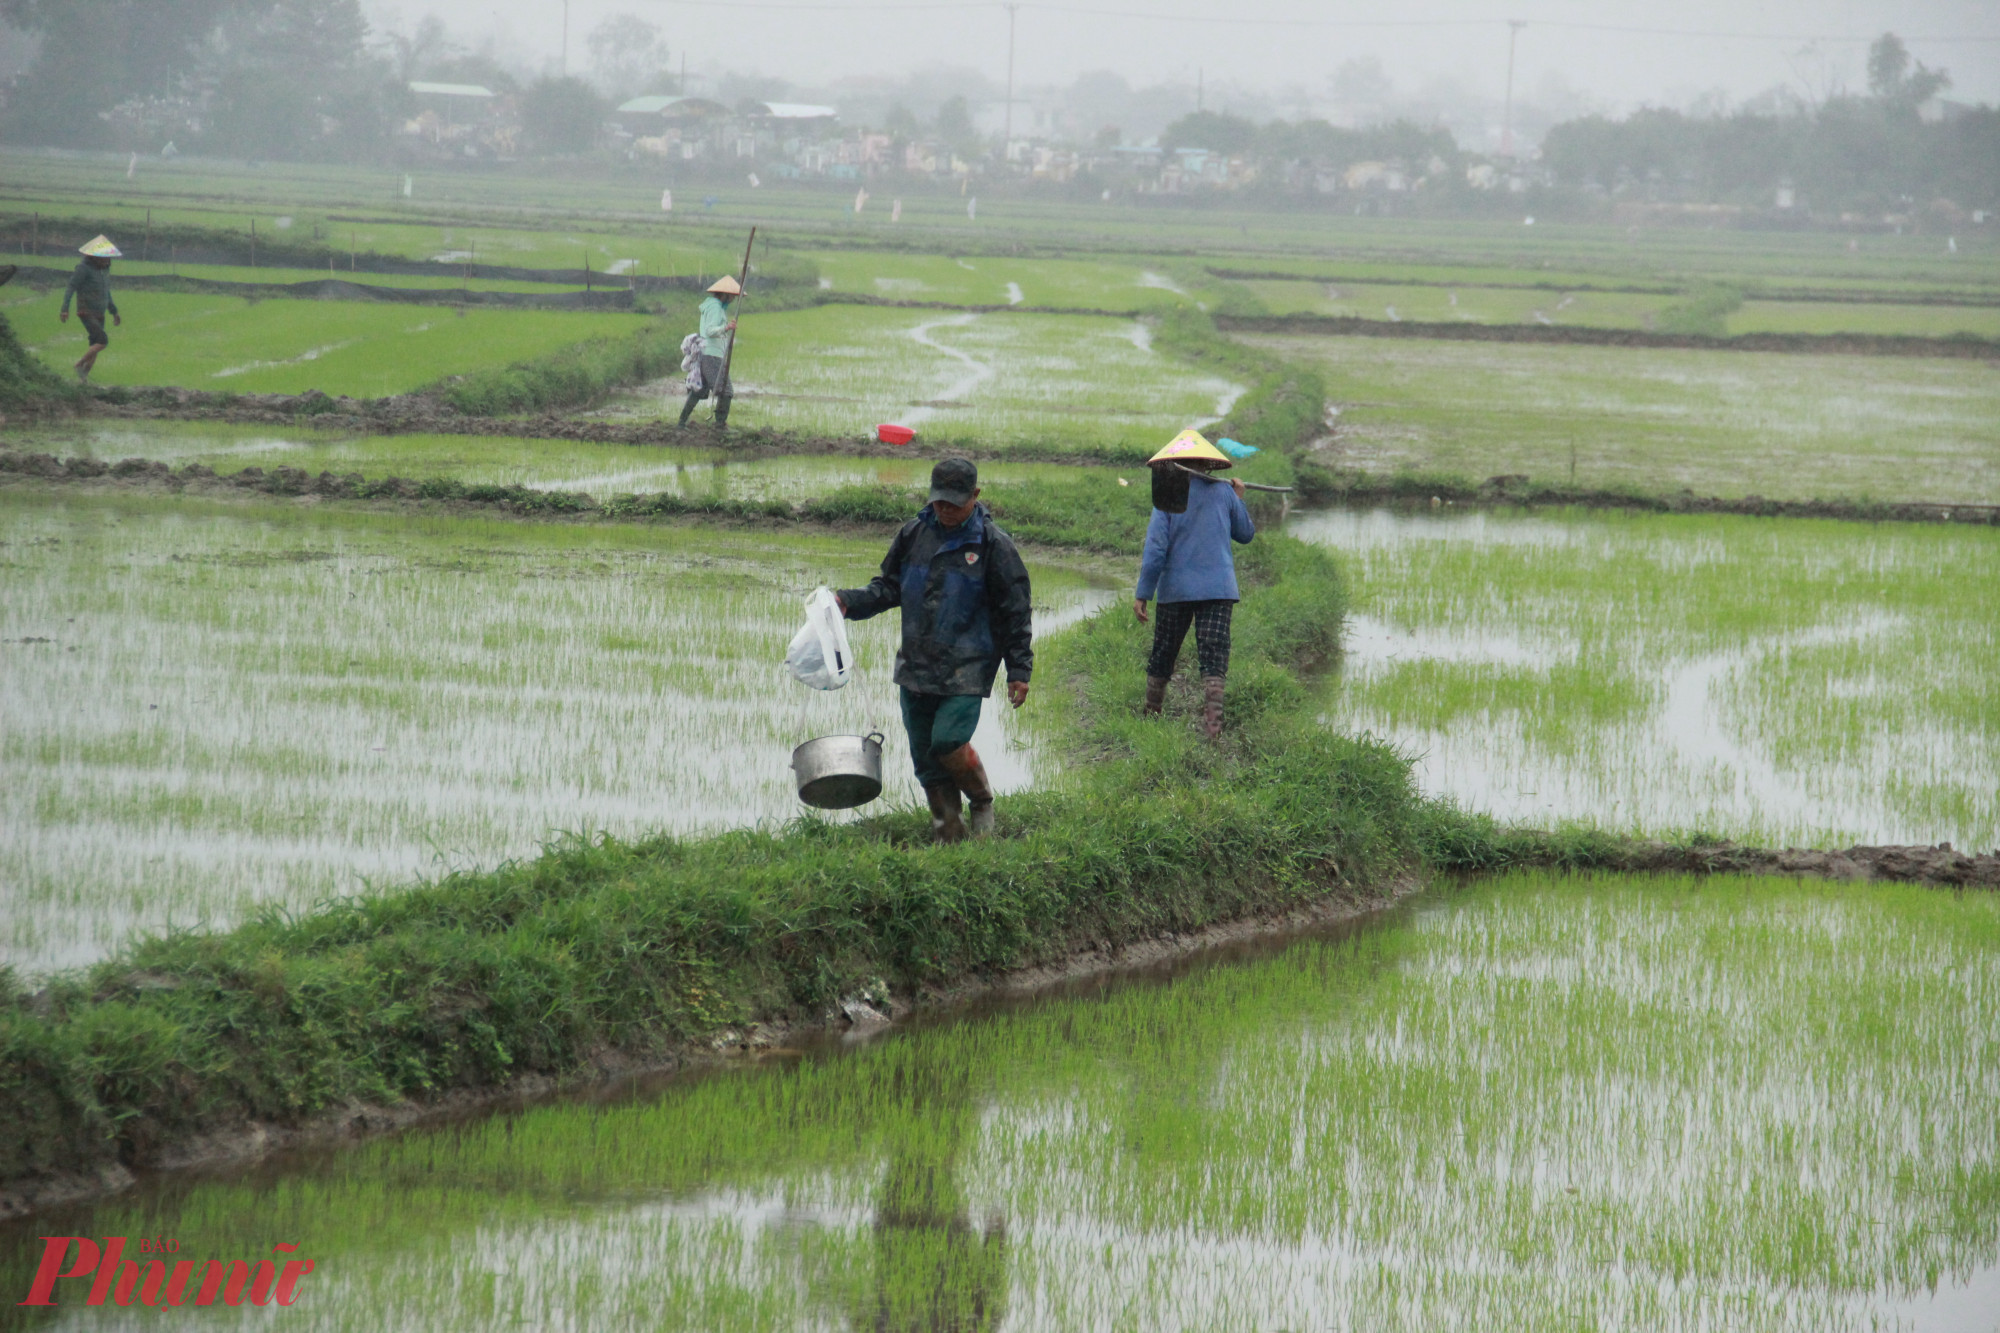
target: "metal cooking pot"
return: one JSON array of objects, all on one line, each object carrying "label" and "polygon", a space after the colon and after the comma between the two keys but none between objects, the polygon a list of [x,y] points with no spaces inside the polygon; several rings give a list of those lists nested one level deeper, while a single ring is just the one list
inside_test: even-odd
[{"label": "metal cooking pot", "polygon": [[832,735],[809,740],[794,749],[791,764],[797,781],[799,797],[806,804],[825,809],[848,809],[876,800],[882,789],[882,754],[884,734],[877,729],[866,736]]}]

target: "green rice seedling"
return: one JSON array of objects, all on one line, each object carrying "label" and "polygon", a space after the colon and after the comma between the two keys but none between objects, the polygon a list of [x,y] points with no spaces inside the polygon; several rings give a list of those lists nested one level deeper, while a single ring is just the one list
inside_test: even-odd
[{"label": "green rice seedling", "polygon": [[1730,335],[1749,333],[1854,334],[1915,336],[1939,338],[1962,336],[2000,340],[2000,305],[1988,303],[1976,305],[1932,304],[1899,304],[1888,302],[1793,302],[1752,299],[1727,318]]},{"label": "green rice seedling", "polygon": [[[198,463],[228,475],[246,467],[292,467],[311,473],[360,474],[369,481],[390,476],[582,492],[606,501],[616,495],[663,492],[739,500],[805,500],[847,486],[887,487],[905,493],[926,482],[934,458],[924,453],[898,458],[791,455],[742,459],[715,448],[615,444],[573,440],[439,434],[359,435],[314,430],[163,421],[105,423],[84,421],[17,432],[8,440],[14,450],[96,458],[109,463],[135,457],[164,462],[176,468]],[[1114,475],[1109,469],[991,460],[981,464],[982,486],[1005,487],[1029,480],[1055,482]],[[1127,481],[1145,479],[1137,469],[1127,468]]]},{"label": "green rice seedling", "polygon": [[1525,474],[1537,482],[1661,494],[1689,488],[1699,495],[2000,503],[2000,392],[1987,368],[1972,360],[1428,342],[1398,339],[1253,336],[1243,341],[1320,368],[1338,415],[1318,462],[1375,475],[1449,473],[1476,482],[1500,474]]},{"label": "green rice seedling", "polygon": [[916,255],[889,251],[812,251],[824,289],[886,299],[970,305],[1014,305],[1138,313],[1197,301],[1205,286],[1200,276],[1192,279],[1193,293],[1167,274],[1161,261],[1141,258],[1063,259],[982,255]]},{"label": "green rice seedling", "polygon": [[[0,959],[26,969],[68,964],[102,953],[133,930],[228,922],[259,901],[298,907],[373,882],[525,854],[563,830],[692,830],[787,820],[799,811],[787,769],[791,747],[816,734],[887,730],[888,803],[913,799],[890,677],[895,617],[855,626],[859,676],[844,692],[821,696],[789,679],[780,664],[807,592],[820,583],[851,587],[872,576],[888,537],[844,541],[763,530],[721,532],[606,525],[592,528],[139,498],[0,496],[7,595],[0,610],[0,710],[10,721],[0,737],[0,878],[7,886]],[[1036,558],[1037,617],[1045,633],[1111,596],[1102,582]],[[979,735],[997,783],[1016,790],[1031,777],[1026,739],[994,708]]]},{"label": "green rice seedling", "polygon": [[[112,350],[101,359],[92,381],[106,385],[169,385],[220,392],[295,393],[315,389],[334,395],[377,396],[406,392],[446,376],[540,355],[591,338],[619,336],[640,329],[647,321],[625,313],[382,306],[374,303],[271,301],[133,291],[119,301],[126,323],[112,332]],[[50,365],[66,369],[81,351],[80,326],[57,322],[59,299],[51,293],[43,304],[13,312],[23,343]]]},{"label": "green rice seedling", "polygon": [[1533,287],[1491,287],[1469,281],[1449,286],[1346,281],[1314,282],[1276,279],[1246,282],[1273,314],[1305,314],[1378,320],[1447,323],[1573,325],[1589,327],[1639,327],[1670,298],[1659,295]]},{"label": "green rice seedling", "polygon": [[[76,1234],[190,1237],[242,1251],[283,1239],[317,1261],[312,1283],[286,1317],[312,1329],[530,1326],[795,1328],[864,1326],[884,1312],[956,1310],[963,1326],[1202,1328],[1571,1329],[1582,1310],[1603,1330],[1865,1330],[1894,1322],[1959,1327],[2000,1271],[2000,1106],[1987,1078],[2000,1005],[2000,905],[1909,886],[1522,874],[1426,896],[1364,925],[1108,984],[1090,982],[857,1044],[828,1043],[739,1069],[430,1129],[245,1176],[154,1185],[65,1219]],[[42,1250],[31,1227],[0,1238],[0,1276],[20,1291]]]},{"label": "green rice seedling", "polygon": [[[1077,316],[919,312],[835,306],[757,316],[747,307],[740,347],[731,372],[739,387],[731,427],[761,426],[849,437],[871,436],[878,422],[914,425],[928,443],[944,447],[959,440],[1026,454],[1120,453],[1142,462],[1177,430],[1225,417],[1242,387],[1229,380],[1196,371],[1151,348],[1149,327],[1133,320]],[[624,414],[678,414],[684,391],[677,375],[629,396],[611,410]]]},{"label": "green rice seedling", "polygon": [[1339,550],[1354,582],[1357,614],[1327,716],[1336,727],[1372,731],[1416,756],[1426,789],[1502,818],[1542,825],[1574,818],[1654,833],[1699,826],[1755,843],[1841,845],[1855,841],[2000,847],[2000,699],[1989,663],[2000,646],[2000,615],[1981,590],[2000,578],[2000,535],[1989,529],[1567,512],[1415,515],[1334,511],[1295,518],[1291,531]]}]

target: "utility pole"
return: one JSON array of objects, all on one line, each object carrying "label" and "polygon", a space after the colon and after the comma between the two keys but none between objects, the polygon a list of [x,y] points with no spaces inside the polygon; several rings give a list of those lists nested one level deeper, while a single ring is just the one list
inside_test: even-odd
[{"label": "utility pole", "polygon": [[1008,3],[1006,7],[1009,19],[1009,37],[1006,103],[1003,136],[1003,162],[1007,155],[1012,139],[1012,115],[1014,100],[1015,72],[1015,40],[1017,3]]},{"label": "utility pole", "polygon": [[1509,20],[1510,36],[1505,98],[1503,112],[1503,130],[1500,154],[1510,159],[1514,158],[1512,126],[1512,104],[1515,63],[1515,51],[1519,32],[1527,25],[1525,21]]},{"label": "utility pole", "polygon": [[563,77],[567,77],[567,65],[569,18],[569,0],[563,0],[563,9],[561,49],[561,67],[560,72]]},{"label": "utility pole", "polygon": [[1204,69],[1198,65],[1197,78],[1197,114],[1201,113],[1204,109],[1205,75]]}]

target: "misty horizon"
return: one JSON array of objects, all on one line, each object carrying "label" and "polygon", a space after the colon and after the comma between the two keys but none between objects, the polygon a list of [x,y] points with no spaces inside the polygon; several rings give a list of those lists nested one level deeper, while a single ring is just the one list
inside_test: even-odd
[{"label": "misty horizon", "polygon": [[[1191,21],[1113,17],[1113,7],[1018,6],[1014,58],[1016,133],[1088,133],[1114,124],[1129,142],[1143,141],[1197,105],[1258,120],[1314,118],[1352,126],[1402,118],[1447,126],[1469,150],[1494,149],[1507,76],[1508,18],[1519,19],[1513,90],[1517,132],[1531,142],[1551,123],[1588,114],[1622,115],[1647,105],[1711,114],[1745,105],[1809,104],[1866,89],[1866,42],[1888,30],[1903,36],[1916,60],[1951,74],[1950,99],[1974,103],[2000,101],[2000,39],[2000,20],[1985,6],[1961,2],[1728,5],[1698,0],[1663,20],[1633,1],[1492,5],[1420,0],[1387,21],[1372,7],[1249,0],[1223,19],[1176,0],[1140,0],[1124,13],[1187,16]],[[1000,4],[799,4],[762,8],[637,0],[570,0],[567,69],[594,76],[590,37],[614,16],[630,15],[657,29],[671,73],[687,72],[688,91],[728,101],[749,97],[829,102],[849,120],[877,124],[897,105],[925,119],[949,96],[967,96],[983,129],[997,130],[1005,118],[1008,13]],[[530,76],[558,72],[564,67],[561,0],[419,0],[365,6],[378,36],[410,32],[429,15],[443,22],[452,45]],[[1051,108],[1078,100],[1081,125],[1052,125]]]}]

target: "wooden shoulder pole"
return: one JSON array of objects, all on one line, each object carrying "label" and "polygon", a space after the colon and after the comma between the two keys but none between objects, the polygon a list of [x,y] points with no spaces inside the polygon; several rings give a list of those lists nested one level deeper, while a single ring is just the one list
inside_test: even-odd
[{"label": "wooden shoulder pole", "polygon": [[[747,276],[757,229],[753,224],[747,241],[739,276],[739,287],[747,288]],[[721,377],[721,384],[730,385],[730,369],[736,344],[736,332],[732,331],[729,346],[725,354]]]}]

